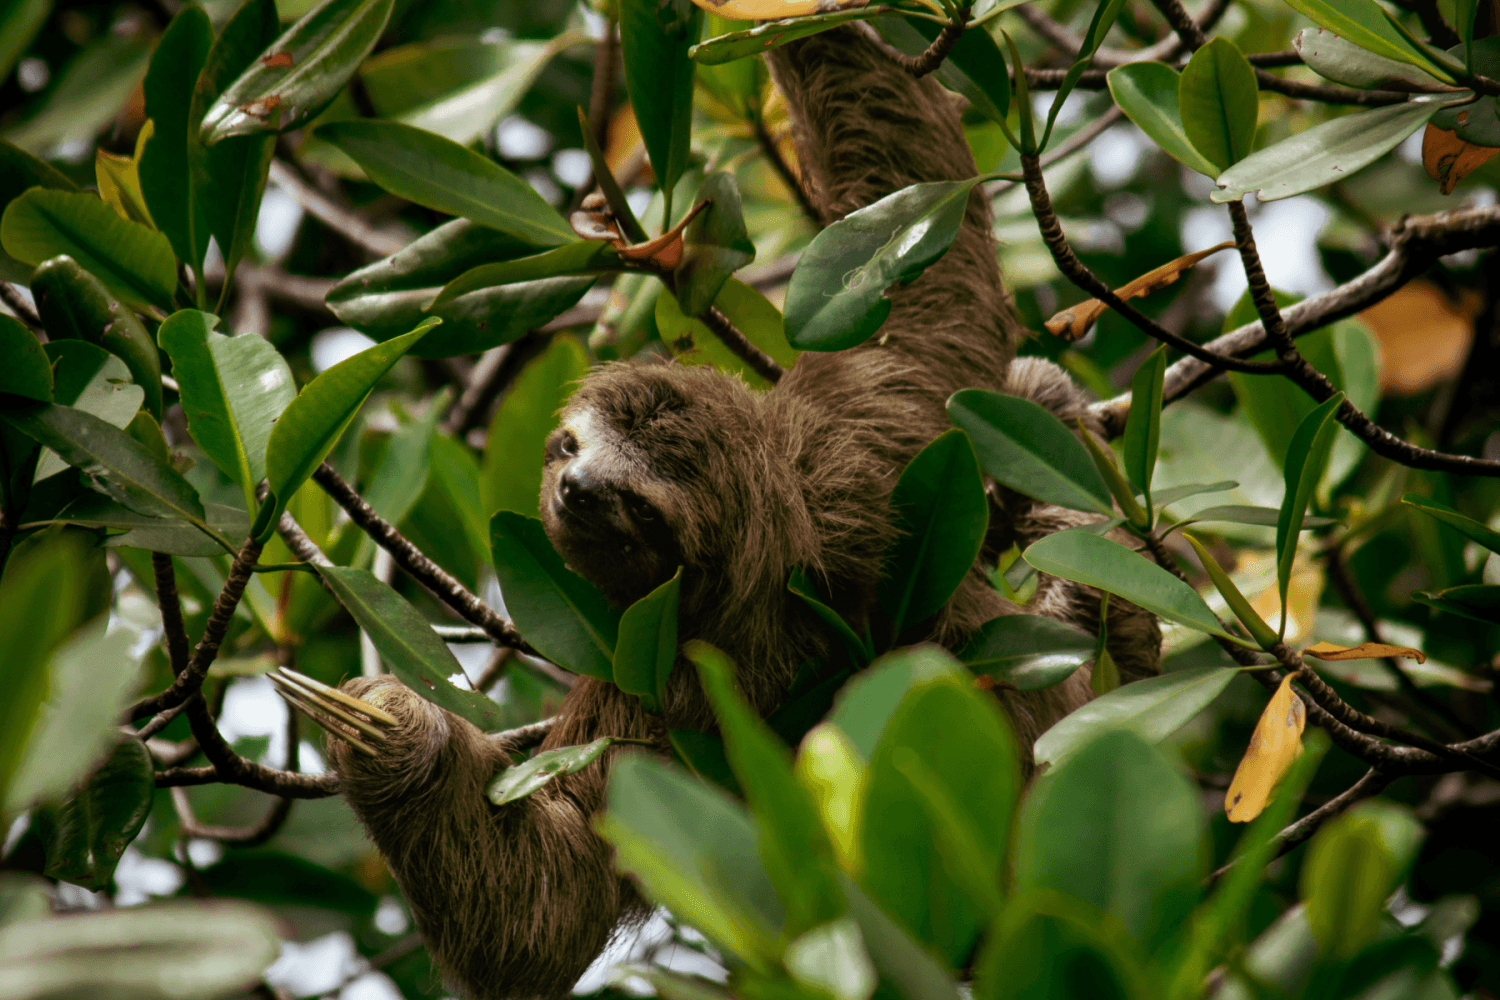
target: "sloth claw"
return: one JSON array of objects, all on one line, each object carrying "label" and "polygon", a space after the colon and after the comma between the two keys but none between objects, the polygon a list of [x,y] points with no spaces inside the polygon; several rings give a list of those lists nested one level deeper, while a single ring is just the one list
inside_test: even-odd
[{"label": "sloth claw", "polygon": [[293,707],[304,713],[330,733],[371,758],[378,756],[377,750],[360,736],[378,745],[386,740],[385,727],[396,725],[399,720],[380,709],[341,690],[286,668],[279,668],[267,674],[282,695]]}]

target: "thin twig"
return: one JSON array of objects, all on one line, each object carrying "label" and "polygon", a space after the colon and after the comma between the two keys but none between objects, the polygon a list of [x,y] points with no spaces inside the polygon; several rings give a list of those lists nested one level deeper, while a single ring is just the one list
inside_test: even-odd
[{"label": "thin twig", "polygon": [[495,381],[505,366],[505,361],[512,348],[513,344],[504,344],[486,351],[477,359],[463,384],[463,389],[444,417],[442,431],[449,435],[460,435],[475,423],[474,418],[493,396]]},{"label": "thin twig", "polygon": [[373,226],[360,216],[335,202],[327,195],[304,179],[294,166],[275,158],[270,165],[269,180],[286,190],[306,212],[357,246],[376,257],[388,256],[404,248],[408,241],[391,235]]},{"label": "thin twig", "polygon": [[887,50],[887,55],[911,75],[919,78],[936,70],[962,37],[970,16],[969,8],[965,6],[955,12],[926,50],[913,57],[894,50]]},{"label": "thin twig", "polygon": [[185,708],[194,736],[211,764],[206,768],[174,768],[155,773],[155,787],[171,787],[215,783],[236,784],[284,797],[297,798],[320,798],[337,794],[339,790],[338,777],[331,773],[313,776],[275,769],[250,761],[236,753],[218,730],[199,692],[187,700]]},{"label": "thin twig", "polygon": [[0,281],[0,299],[20,321],[35,332],[41,333],[45,330],[38,314],[22,293],[12,283],[5,281]]},{"label": "thin twig", "polygon": [[176,583],[172,557],[167,553],[151,552],[155,588],[170,665],[174,677],[181,674],[188,664],[190,640],[187,636]]},{"label": "thin twig", "polygon": [[822,217],[812,202],[800,178],[785,159],[766,126],[759,109],[755,109],[752,115],[752,124],[755,136],[767,161],[783,184],[789,191],[807,219],[820,228],[829,221]]},{"label": "thin twig", "polygon": [[524,750],[540,744],[558,722],[558,718],[555,716],[530,724],[495,734],[490,738],[504,745],[508,750],[515,751]]},{"label": "thin twig", "polygon": [[783,370],[777,362],[755,345],[715,306],[711,306],[699,317],[727,348],[750,367],[755,373],[774,385],[782,376]]},{"label": "thin twig", "polygon": [[[1097,118],[1042,155],[1040,159],[1040,166],[1045,169],[1073,154],[1084,149],[1100,135],[1124,118],[1124,112],[1117,106],[1111,106]],[[1023,182],[1012,180],[999,180],[986,186],[986,194],[992,198],[1011,190]]]},{"label": "thin twig", "polygon": [[515,656],[514,650],[501,646],[495,646],[490,659],[479,675],[472,683],[474,690],[483,693],[489,691],[506,673]]},{"label": "thin twig", "polygon": [[215,601],[202,636],[186,666],[169,687],[156,696],[139,701],[129,711],[129,720],[135,721],[179,705],[198,692],[219,650],[263,545],[248,537],[234,559],[224,586]]}]

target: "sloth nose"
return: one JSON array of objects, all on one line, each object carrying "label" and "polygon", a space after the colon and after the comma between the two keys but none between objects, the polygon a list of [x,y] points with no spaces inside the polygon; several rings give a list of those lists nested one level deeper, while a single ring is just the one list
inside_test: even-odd
[{"label": "sloth nose", "polygon": [[603,495],[603,485],[586,471],[574,464],[567,467],[559,477],[557,491],[558,499],[564,509],[574,514],[582,515],[592,513],[599,508]]}]

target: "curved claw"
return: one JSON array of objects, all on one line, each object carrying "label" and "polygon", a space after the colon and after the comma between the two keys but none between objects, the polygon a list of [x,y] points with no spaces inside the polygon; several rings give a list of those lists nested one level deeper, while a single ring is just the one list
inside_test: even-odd
[{"label": "curved claw", "polygon": [[329,732],[368,756],[378,756],[377,749],[359,737],[364,736],[376,745],[385,741],[385,728],[396,724],[398,720],[387,713],[338,689],[286,668],[279,668],[267,674],[288,703],[308,716]]}]

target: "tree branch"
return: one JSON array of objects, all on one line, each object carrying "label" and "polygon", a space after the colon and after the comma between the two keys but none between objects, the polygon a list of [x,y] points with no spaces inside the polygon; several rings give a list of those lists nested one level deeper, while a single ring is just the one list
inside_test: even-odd
[{"label": "tree branch", "polygon": [[187,636],[175,579],[175,574],[171,555],[153,551],[151,555],[156,596],[161,617],[169,661],[174,677],[181,674],[188,664],[190,640]]},{"label": "tree branch", "polygon": [[773,385],[782,377],[783,370],[777,362],[755,345],[715,306],[711,306],[699,317],[729,350],[748,365],[754,372]]},{"label": "tree branch", "polygon": [[303,178],[294,167],[278,158],[271,162],[269,180],[287,191],[305,211],[357,246],[376,257],[388,256],[404,248],[408,241],[378,229],[357,214],[338,204]]},{"label": "tree branch", "polygon": [[961,38],[970,17],[969,7],[962,7],[952,16],[926,50],[915,56],[909,56],[892,48],[886,48],[887,55],[911,75],[919,78],[936,70]]},{"label": "tree branch", "polygon": [[195,693],[187,700],[185,708],[194,736],[210,763],[209,767],[191,768],[172,768],[155,774],[156,788],[216,783],[236,784],[286,798],[320,798],[338,794],[339,788],[337,776],[331,773],[312,776],[274,769],[248,760],[236,753],[219,732],[200,693]]},{"label": "tree branch", "polygon": [[766,126],[760,111],[755,109],[752,124],[755,136],[764,156],[779,178],[792,195],[805,217],[817,227],[822,228],[829,221],[822,218],[813,204],[797,173],[793,171],[781,152]]},{"label": "tree branch", "polygon": [[22,323],[35,332],[44,333],[44,328],[39,316],[33,307],[14,285],[7,281],[0,281],[0,299],[7,307]]}]

